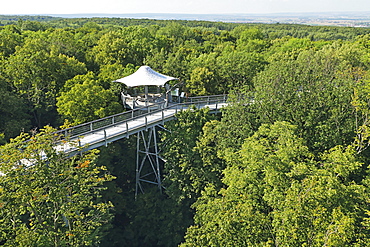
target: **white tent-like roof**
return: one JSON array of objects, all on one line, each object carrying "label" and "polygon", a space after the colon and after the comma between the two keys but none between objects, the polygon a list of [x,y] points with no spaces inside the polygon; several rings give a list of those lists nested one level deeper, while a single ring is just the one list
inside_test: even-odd
[{"label": "white tent-like roof", "polygon": [[141,66],[136,72],[128,76],[122,78],[114,81],[117,82],[124,83],[127,87],[146,86],[162,86],[167,82],[171,80],[180,80],[177,78],[161,74],[155,71],[148,66]]}]

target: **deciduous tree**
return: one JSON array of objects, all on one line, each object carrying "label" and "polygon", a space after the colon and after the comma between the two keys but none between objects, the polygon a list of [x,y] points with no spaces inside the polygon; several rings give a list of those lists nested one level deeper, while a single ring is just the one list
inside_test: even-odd
[{"label": "deciduous tree", "polygon": [[350,146],[346,147],[338,146],[314,157],[303,141],[295,135],[296,127],[284,122],[277,122],[272,125],[262,125],[257,132],[245,140],[240,150],[230,152],[225,156],[229,166],[223,171],[224,189],[218,190],[211,186],[206,187],[201,196],[193,206],[196,210],[195,224],[188,229],[185,243],[181,246],[338,246],[359,245],[369,229],[363,226],[367,221],[363,219],[367,209],[366,202],[368,198],[363,182],[357,182],[357,177],[363,174],[362,165],[358,160],[354,149]]},{"label": "deciduous tree", "polygon": [[91,73],[83,76],[79,76],[66,83],[69,87],[66,91],[61,93],[61,94],[57,99],[57,109],[60,114],[70,120],[75,124],[78,124],[90,121],[107,116],[117,113],[123,110],[117,99],[119,95],[115,95],[108,89],[104,89],[95,78],[93,74]]},{"label": "deciduous tree", "polygon": [[57,151],[55,147],[58,137],[51,128],[47,128],[34,136],[23,134],[0,148],[0,170],[2,175],[0,182],[0,242],[6,246],[93,246],[98,244],[100,239],[109,225],[112,203],[101,201],[100,196],[101,192],[104,188],[103,183],[114,178],[102,167],[95,166],[96,153],[90,152],[68,158],[66,154]]}]

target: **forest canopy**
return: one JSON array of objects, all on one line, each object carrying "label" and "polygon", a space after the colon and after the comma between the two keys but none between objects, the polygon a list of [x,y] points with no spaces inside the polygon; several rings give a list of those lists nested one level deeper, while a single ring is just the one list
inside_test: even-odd
[{"label": "forest canopy", "polygon": [[[274,24],[247,24],[195,21],[176,21],[110,18],[2,18],[0,23],[0,168],[9,175],[0,177],[0,244],[31,246],[142,246],[369,246],[370,222],[369,160],[370,130],[370,29],[360,28]],[[161,73],[182,79],[184,91],[193,96],[221,94],[229,94],[229,106],[216,115],[209,114],[207,109],[182,111],[158,133],[162,142],[164,192],[160,194],[154,187],[134,200],[135,180],[135,153],[136,141],[133,137],[115,142],[94,152],[71,158],[52,152],[53,129],[75,125],[125,111],[119,96],[124,86],[113,81],[133,73],[144,64]],[[50,150],[50,161],[41,160],[26,173],[17,161],[36,154],[41,149]],[[31,139],[31,145],[22,145],[27,139]],[[71,222],[67,224],[63,219],[68,216]],[[61,180],[67,185],[57,187]],[[78,232],[79,223],[84,232]],[[71,201],[66,195],[77,198]],[[85,214],[90,217],[80,219]]]}]

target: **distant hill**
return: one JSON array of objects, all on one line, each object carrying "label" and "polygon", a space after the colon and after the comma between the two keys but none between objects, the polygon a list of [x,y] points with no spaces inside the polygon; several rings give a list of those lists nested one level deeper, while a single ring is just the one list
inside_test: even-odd
[{"label": "distant hill", "polygon": [[263,14],[182,14],[160,13],[146,13],[124,14],[106,14],[102,13],[84,14],[60,14],[56,15],[52,14],[45,16],[29,15],[25,16],[17,15],[0,15],[0,21],[15,21],[20,19],[25,20],[45,22],[63,18],[123,18],[144,19],[167,20],[191,20],[220,22],[241,23],[276,23],[295,24],[316,25],[362,27],[370,27],[370,11],[364,12],[333,12],[311,13],[285,13]]},{"label": "distant hill", "polygon": [[113,17],[124,18],[147,19],[170,20],[197,20],[221,22],[252,23],[280,23],[295,24],[318,25],[343,26],[355,26],[370,27],[370,11],[364,12],[333,12],[311,13],[292,13],[258,14],[181,14],[159,13],[147,13],[125,14],[101,14],[97,13],[93,14],[85,14],[51,15],[55,17],[72,18],[79,18],[83,17],[87,18],[96,17]]},{"label": "distant hill", "polygon": [[12,21],[25,20],[36,21],[47,22],[53,20],[62,19],[59,17],[48,16],[32,15],[0,15],[0,21]]}]

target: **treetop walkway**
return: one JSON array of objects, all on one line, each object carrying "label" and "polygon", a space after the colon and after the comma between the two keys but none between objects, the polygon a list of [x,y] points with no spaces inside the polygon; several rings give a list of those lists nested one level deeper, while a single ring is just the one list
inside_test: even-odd
[{"label": "treetop walkway", "polygon": [[[165,122],[174,119],[176,113],[194,106],[198,109],[209,107],[210,112],[218,112],[223,107],[227,105],[227,95],[214,95],[210,96],[205,96],[184,98],[185,103],[171,104],[167,107],[151,106],[139,108],[103,118],[82,124],[62,130],[56,132],[56,134],[61,134],[67,142],[62,142],[56,147],[58,151],[62,151],[72,155],[77,152],[85,151],[99,147],[123,138],[127,138],[131,135],[135,134],[143,130],[147,130],[152,127],[161,125]],[[77,146],[69,144],[69,142],[77,144]]]},{"label": "treetop walkway", "polygon": [[143,183],[153,184],[158,186],[159,191],[162,191],[162,186],[160,170],[161,162],[160,152],[157,143],[156,126],[162,126],[165,122],[175,118],[176,113],[194,107],[198,109],[209,108],[210,113],[215,113],[228,104],[227,99],[227,95],[214,95],[210,96],[191,97],[184,99],[185,103],[171,104],[167,107],[151,106],[136,109],[107,117],[55,132],[63,136],[62,141],[55,147],[57,151],[68,153],[71,156],[78,153],[103,146],[120,139],[127,138],[131,135],[137,134],[136,171],[136,187],[135,198],[140,191],[144,194]]}]

